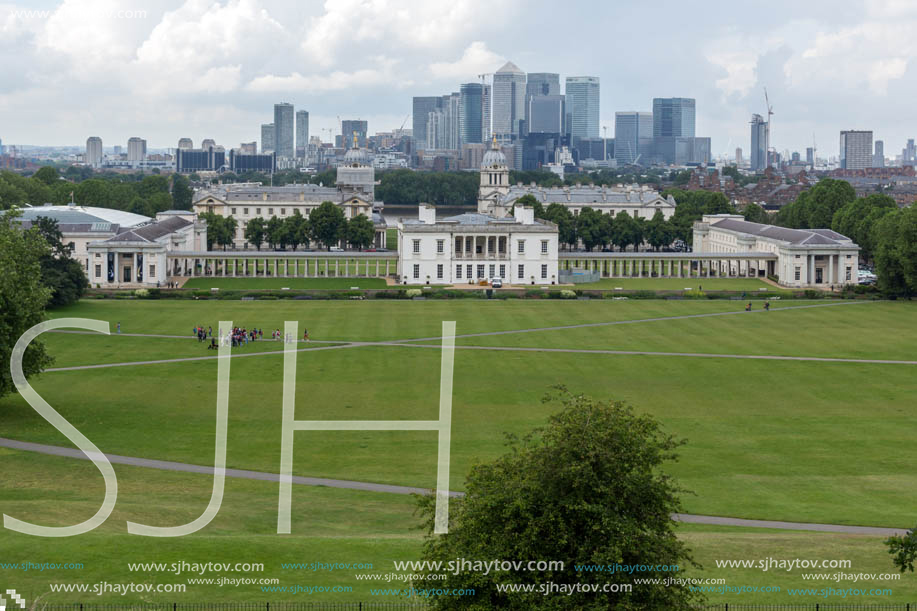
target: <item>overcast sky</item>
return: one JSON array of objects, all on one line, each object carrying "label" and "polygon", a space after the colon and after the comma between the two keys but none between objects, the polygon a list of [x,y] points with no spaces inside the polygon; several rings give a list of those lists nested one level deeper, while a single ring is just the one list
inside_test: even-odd
[{"label": "overcast sky", "polygon": [[284,100],[310,112],[312,135],[327,137],[326,127],[337,131],[337,117],[367,119],[371,133],[398,128],[411,112],[411,96],[445,94],[512,59],[523,71],[598,76],[601,80],[601,120],[612,137],[615,110],[651,110],[653,97],[692,97],[697,99],[697,136],[711,136],[714,153],[748,151],[750,113],[765,113],[763,87],[767,88],[775,112],[771,143],[779,149],[804,151],[816,139],[820,156],[837,155],[840,129],[872,129],[891,157],[917,132],[914,108],[917,97],[917,0],[818,1],[771,0],[766,3],[725,1],[489,0],[145,0],[73,0],[0,4],[0,136],[4,144],[82,145],[89,135],[99,135],[107,148],[136,135],[147,139],[151,148],[176,146],[179,137],[212,138],[228,147],[260,138],[259,124],[273,121],[272,103]]}]

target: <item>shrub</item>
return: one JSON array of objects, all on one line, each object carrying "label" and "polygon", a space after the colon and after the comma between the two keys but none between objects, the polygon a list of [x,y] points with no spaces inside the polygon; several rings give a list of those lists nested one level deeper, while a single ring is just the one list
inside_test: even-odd
[{"label": "shrub", "polygon": [[692,289],[690,290],[684,291],[683,295],[687,298],[698,299],[704,298],[708,295],[706,293],[698,289]]},{"label": "shrub", "polygon": [[423,292],[421,289],[420,289],[413,288],[406,291],[406,295],[408,298],[412,298],[421,296]]},{"label": "shrub", "polygon": [[562,299],[575,299],[577,296],[575,291],[567,289],[560,290],[560,295]]},{"label": "shrub", "polygon": [[149,296],[149,292],[146,288],[135,289],[134,294],[135,296],[141,298],[145,298]]}]

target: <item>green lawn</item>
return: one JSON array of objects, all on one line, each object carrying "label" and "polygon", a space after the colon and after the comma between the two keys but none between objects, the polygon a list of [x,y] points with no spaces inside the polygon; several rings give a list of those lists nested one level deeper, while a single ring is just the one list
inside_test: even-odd
[{"label": "green lawn", "polygon": [[247,290],[288,288],[293,289],[348,289],[355,287],[362,289],[375,289],[386,288],[386,282],[384,278],[316,278],[248,277],[226,278],[218,277],[216,278],[193,278],[186,281],[182,288],[190,288],[203,289],[218,288],[226,290]]},{"label": "green lawn", "polygon": [[[40,595],[42,603],[57,604],[80,601],[123,605],[155,602],[334,601],[404,602],[404,598],[372,596],[371,588],[392,586],[356,579],[356,575],[393,573],[395,561],[417,559],[423,542],[409,496],[294,485],[292,500],[293,515],[291,535],[276,535],[277,483],[228,478],[220,511],[208,527],[187,537],[158,539],[127,535],[126,521],[159,526],[174,526],[192,521],[202,513],[211,495],[212,479],[206,476],[113,465],[118,478],[118,497],[114,512],[100,528],[78,537],[61,539],[31,537],[0,529],[3,562],[81,563],[83,568],[48,570],[0,570],[0,576],[32,604]],[[791,604],[840,601],[812,596],[790,596],[788,588],[892,588],[893,596],[856,596],[846,601],[863,604],[913,601],[917,596],[917,581],[904,575],[900,581],[868,579],[854,583],[803,579],[803,573],[833,573],[837,570],[776,570],[717,568],[716,560],[809,559],[852,559],[848,573],[890,574],[894,572],[880,537],[692,525],[682,524],[676,529],[702,568],[684,566],[677,576],[698,579],[720,578],[730,587],[777,587],[781,590],[764,594],[708,593],[709,603]],[[94,515],[105,489],[94,465],[85,461],[0,449],[5,472],[16,472],[16,479],[4,482],[3,513],[20,519],[49,526],[70,525]],[[84,584],[90,587],[100,583],[184,584],[186,592],[139,595],[51,593],[51,584]],[[128,562],[167,564],[186,562],[261,563],[263,571],[199,573],[129,569]],[[346,591],[320,594],[263,593],[259,584],[220,586],[188,583],[199,578],[276,579],[279,586],[350,588]],[[322,570],[283,568],[283,563],[370,563],[372,569]]]},{"label": "green lawn", "polygon": [[763,288],[773,292],[790,292],[785,289],[781,289],[761,280],[752,278],[604,278],[597,282],[573,285],[577,289],[599,289],[612,290],[619,287],[625,290],[658,290],[681,291],[687,288],[695,290],[699,287],[705,292],[716,291],[744,291],[753,292]]},{"label": "green lawn", "polygon": [[[903,527],[913,526],[917,496],[914,397],[917,393],[917,365],[481,350],[456,349],[451,460],[452,489],[460,489],[471,466],[502,454],[504,432],[522,434],[543,423],[555,407],[538,401],[551,384],[562,383],[576,391],[626,400],[657,417],[668,431],[688,441],[669,470],[691,494],[683,497],[686,512],[740,517]],[[45,341],[60,366],[214,355],[190,337],[193,324],[217,326],[220,319],[270,330],[297,319],[315,340],[374,341],[439,337],[442,320],[456,320],[459,334],[732,312],[728,315],[459,338],[460,345],[602,349],[916,360],[912,348],[917,337],[917,304],[901,302],[860,302],[805,309],[795,307],[839,302],[776,301],[771,312],[743,313],[739,302],[695,300],[563,301],[141,301],[88,300],[53,314],[121,322],[124,336],[48,334]],[[86,576],[129,582],[125,562],[211,556],[210,560],[268,558],[274,561],[358,561],[416,557],[420,542],[408,498],[326,489],[296,490],[293,536],[276,536],[276,484],[232,480],[219,519],[204,532],[179,540],[154,541],[124,535],[125,518],[163,525],[191,520],[205,507],[210,485],[206,477],[116,466],[122,486],[118,511],[99,532],[84,540],[33,540],[0,530],[0,549],[34,561],[82,561],[93,566]],[[217,362],[210,360],[44,373],[31,381],[37,392],[105,452],[212,465]],[[297,419],[436,419],[439,393],[439,351],[435,346],[333,346],[298,353],[296,412]],[[435,481],[437,442],[433,432],[296,432],[294,474],[432,487]],[[716,558],[800,557],[853,558],[852,572],[892,571],[879,538],[684,526],[679,528],[711,575],[728,574],[730,585],[801,584],[799,576],[711,568]],[[282,354],[232,359],[227,466],[275,473],[279,466]],[[95,510],[102,482],[91,463],[0,450],[4,472],[0,512],[49,520],[83,520]],[[16,395],[0,399],[1,436],[58,445],[70,444]],[[355,585],[352,574],[309,575],[290,583]],[[760,597],[711,596],[712,601],[799,603],[785,594]],[[253,590],[211,589],[198,596],[229,600],[251,599]],[[281,344],[264,339],[233,354],[280,350]],[[912,580],[894,586],[894,600],[915,599]],[[367,600],[366,591],[355,588],[351,595],[335,594],[311,600]],[[27,582],[39,592],[50,576],[29,574]],[[179,334],[176,338],[143,338],[126,333]]]}]

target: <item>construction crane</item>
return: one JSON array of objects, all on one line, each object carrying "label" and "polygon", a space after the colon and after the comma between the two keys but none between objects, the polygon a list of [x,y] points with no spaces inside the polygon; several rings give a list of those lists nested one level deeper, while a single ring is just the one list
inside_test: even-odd
[{"label": "construction crane", "polygon": [[[767,114],[766,141],[765,145],[766,157],[765,163],[766,167],[770,167],[769,155],[771,150],[770,141],[773,111],[773,107],[770,105],[766,87],[764,87],[764,91],[766,104]],[[774,150],[776,154],[776,149],[774,149]]]},{"label": "construction crane", "polygon": [[491,76],[495,73],[481,73],[483,74],[478,74],[478,76],[481,80],[481,84],[485,84],[485,77],[490,76]]}]

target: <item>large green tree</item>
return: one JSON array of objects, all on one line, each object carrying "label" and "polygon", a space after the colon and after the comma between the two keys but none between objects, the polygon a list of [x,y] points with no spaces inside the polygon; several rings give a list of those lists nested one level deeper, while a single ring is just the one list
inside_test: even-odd
[{"label": "large green tree", "polygon": [[917,208],[911,207],[892,211],[884,215],[874,226],[870,238],[875,245],[875,261],[879,287],[889,295],[902,296],[911,296],[917,293]]},{"label": "large green tree", "polygon": [[543,204],[531,194],[526,194],[514,201],[514,207],[517,205],[522,205],[533,209],[535,218],[539,218],[544,219],[545,211]]},{"label": "large green tree", "polygon": [[917,526],[901,536],[893,536],[886,539],[885,543],[888,548],[888,552],[892,557],[893,564],[898,568],[901,573],[909,572],[914,572],[914,565],[917,560]]},{"label": "large green tree", "polygon": [[45,241],[49,248],[48,253],[41,258],[41,274],[43,284],[51,290],[49,305],[54,306],[70,305],[81,299],[89,285],[86,274],[81,264],[72,258],[69,246],[63,244],[63,237],[56,220],[46,217],[38,217],[37,221],[33,227]]},{"label": "large green tree", "polygon": [[[679,497],[683,491],[663,469],[677,458],[676,449],[684,443],[663,432],[656,420],[620,402],[561,392],[550,399],[561,402],[563,409],[550,417],[547,426],[520,440],[510,437],[510,451],[492,462],[474,466],[466,479],[466,497],[450,501],[448,534],[432,535],[435,519],[435,496],[420,497],[419,506],[428,532],[421,559],[446,562],[459,558],[563,561],[563,566],[544,571],[512,569],[505,571],[448,571],[445,580],[435,578],[446,571],[430,571],[414,582],[416,588],[467,588],[475,590],[472,596],[435,595],[430,599],[436,609],[590,610],[619,609],[688,609],[704,601],[686,585],[636,585],[635,579],[672,577],[672,573],[659,569],[663,566],[694,564],[685,543],[677,537],[671,514],[682,510]],[[631,591],[575,592],[568,596],[545,596],[536,589],[543,582],[632,585]],[[576,564],[644,565],[645,573],[577,571]],[[508,593],[497,590],[503,584],[533,584],[537,591]]]},{"label": "large green tree", "polygon": [[307,218],[300,214],[299,210],[294,210],[293,214],[284,220],[284,227],[287,244],[291,245],[294,251],[300,244],[307,245],[310,239],[309,232],[309,223]]},{"label": "large green tree", "polygon": [[855,191],[848,181],[826,178],[821,180],[813,187],[799,194],[795,201],[782,207],[776,215],[775,224],[792,228],[830,228],[835,213],[846,204],[856,199]]},{"label": "large green tree", "polygon": [[576,232],[587,251],[592,251],[596,246],[600,246],[608,242],[608,238],[605,234],[606,225],[603,220],[603,213],[587,206],[582,208],[576,218]]},{"label": "large green tree", "polygon": [[261,217],[256,217],[249,220],[246,224],[244,231],[244,236],[247,242],[255,246],[258,251],[264,242],[265,234],[265,220]]},{"label": "large green tree", "polygon": [[[23,231],[14,220],[19,211],[14,209],[0,215],[0,306],[0,364],[0,397],[10,393],[14,388],[9,366],[13,347],[24,332],[44,319],[44,309],[51,295],[51,290],[42,283],[41,260],[50,253],[50,248],[37,230]],[[39,338],[30,343],[23,356],[23,371],[27,378],[37,373],[52,362]]]},{"label": "large green tree", "polygon": [[192,201],[193,191],[190,186],[188,178],[180,174],[172,174],[172,184],[171,193],[174,208],[180,210],[192,210]]},{"label": "large green tree", "polygon": [[374,227],[372,222],[365,214],[361,214],[354,217],[347,222],[346,231],[346,240],[351,246],[361,250],[373,244],[375,235]]},{"label": "large green tree", "polygon": [[748,203],[743,211],[744,220],[751,222],[763,224],[770,224],[770,219],[765,209],[757,203]]},{"label": "large green tree", "polygon": [[329,249],[337,244],[343,239],[346,228],[346,220],[342,208],[330,201],[325,201],[311,211],[309,217],[309,221],[313,238]]},{"label": "large green tree", "polygon": [[577,241],[575,220],[569,209],[564,205],[557,203],[550,203],[545,210],[543,219],[554,223],[558,226],[559,236],[559,243],[575,247]]},{"label": "large green tree", "polygon": [[897,204],[891,197],[881,194],[872,194],[866,197],[860,198],[846,204],[836,211],[832,220],[831,228],[835,231],[853,239],[860,247],[860,256],[871,261],[875,245],[871,242],[872,227],[886,214],[897,209]]},{"label": "large green tree", "polygon": [[670,245],[675,238],[675,231],[671,224],[666,220],[662,211],[657,210],[651,220],[645,226],[646,236],[645,237],[646,241],[657,251],[661,248]]}]

